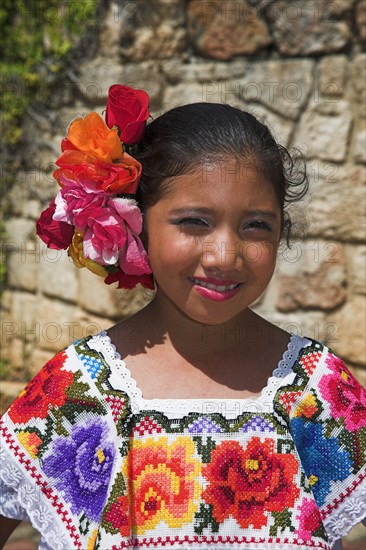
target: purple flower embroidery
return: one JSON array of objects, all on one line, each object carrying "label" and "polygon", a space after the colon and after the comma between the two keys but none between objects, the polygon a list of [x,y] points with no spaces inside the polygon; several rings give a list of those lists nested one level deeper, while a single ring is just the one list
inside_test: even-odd
[{"label": "purple flower embroidery", "polygon": [[246,433],[249,431],[257,431],[264,432],[266,431],[273,432],[274,430],[273,426],[268,421],[263,418],[259,416],[255,416],[248,421],[239,431]]},{"label": "purple flower embroidery", "polygon": [[201,417],[197,419],[188,427],[188,432],[191,433],[219,433],[221,432],[221,428],[215,423],[209,419],[205,417]]},{"label": "purple flower embroidery", "polygon": [[71,503],[71,509],[73,513],[80,513],[82,510],[89,519],[99,521],[106,498],[110,480],[110,476],[115,456],[115,452],[112,442],[107,440],[108,428],[105,422],[98,418],[88,420],[84,426],[73,425],[70,436],[57,438],[53,444],[52,453],[44,460],[43,469],[47,475],[56,479],[55,487],[61,491],[65,500]]}]

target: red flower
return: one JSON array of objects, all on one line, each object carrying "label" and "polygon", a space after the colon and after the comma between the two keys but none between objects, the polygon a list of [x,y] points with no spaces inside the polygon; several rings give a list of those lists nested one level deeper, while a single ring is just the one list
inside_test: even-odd
[{"label": "red flower", "polygon": [[114,529],[118,529],[120,531],[121,535],[126,537],[131,534],[131,523],[129,513],[129,502],[127,496],[119,496],[117,501],[113,503],[108,511],[105,516],[105,520],[112,525]]},{"label": "red flower", "polygon": [[267,439],[263,442],[257,437],[253,437],[245,449],[236,441],[223,441],[212,453],[211,463],[205,466],[203,474],[210,483],[204,492],[203,497],[206,502],[213,505],[213,515],[217,522],[222,522],[231,515],[242,528],[247,528],[251,525],[258,529],[267,524],[268,518],[266,512],[281,511],[286,507],[292,507],[299,494],[299,488],[294,484],[293,479],[298,470],[298,461],[290,454],[281,454],[273,452],[274,440]]},{"label": "red flower", "polygon": [[353,432],[358,430],[362,427],[366,427],[366,393],[364,389],[350,372],[341,359],[331,355],[327,359],[327,365],[333,373],[323,376],[319,383],[319,387],[322,395],[330,404],[330,410],[333,418],[344,418],[344,422],[347,429]]},{"label": "red flower", "polygon": [[150,115],[149,108],[149,97],[147,93],[142,90],[136,90],[128,86],[116,84],[110,87],[106,110],[106,123],[108,127],[118,126],[120,138],[123,143],[132,144],[139,142],[143,135],[147,120]]},{"label": "red flower", "polygon": [[66,249],[71,243],[74,231],[74,227],[66,222],[54,220],[52,217],[55,211],[55,198],[50,203],[48,208],[44,211],[42,213],[36,225],[36,233],[49,248],[54,249]]},{"label": "red flower", "polygon": [[154,285],[153,278],[152,274],[134,275],[128,275],[124,273],[120,268],[119,270],[114,273],[108,275],[103,281],[107,284],[113,284],[114,282],[118,282],[117,290],[121,288],[130,289],[134,288],[137,284],[141,284],[143,287],[148,288],[154,290],[155,286]]},{"label": "red flower", "polygon": [[73,373],[61,369],[67,356],[65,352],[61,351],[51,359],[26,387],[23,391],[10,407],[8,413],[13,422],[20,423],[24,423],[28,421],[32,418],[44,418],[47,416],[49,407],[62,406],[66,400],[65,390],[69,387],[73,379]]}]

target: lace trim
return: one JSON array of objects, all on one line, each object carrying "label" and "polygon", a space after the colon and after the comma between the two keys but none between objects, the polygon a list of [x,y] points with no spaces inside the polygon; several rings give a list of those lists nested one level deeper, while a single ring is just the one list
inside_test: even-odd
[{"label": "lace trim", "polygon": [[347,497],[329,516],[323,519],[323,523],[327,532],[331,546],[335,544],[336,541],[347,535],[354,526],[365,518],[366,514],[366,498],[365,500],[366,489],[365,478],[356,489],[352,489],[352,494]]},{"label": "lace trim", "polygon": [[101,353],[111,368],[111,374],[108,380],[113,389],[126,392],[130,396],[132,412],[137,413],[143,410],[153,410],[161,412],[168,416],[175,415],[173,417],[184,416],[192,412],[197,412],[201,414],[220,413],[227,419],[235,418],[243,412],[254,412],[259,414],[265,412],[269,413],[273,411],[273,398],[281,384],[290,382],[289,378],[294,376],[292,369],[301,349],[311,343],[308,339],[292,334],[289,341],[287,348],[269,380],[267,385],[262,391],[260,396],[254,398],[236,399],[225,398],[221,399],[216,398],[196,399],[144,399],[141,391],[121,356],[105,330],[88,340],[88,346],[92,349]]},{"label": "lace trim", "polygon": [[39,486],[31,484],[25,474],[17,464],[13,456],[9,451],[3,442],[0,451],[0,477],[5,485],[6,489],[3,493],[0,502],[0,511],[6,517],[14,519],[29,520],[33,526],[42,536],[38,550],[64,550],[71,547],[73,543],[66,535],[65,531],[59,523],[59,519],[43,494]]}]

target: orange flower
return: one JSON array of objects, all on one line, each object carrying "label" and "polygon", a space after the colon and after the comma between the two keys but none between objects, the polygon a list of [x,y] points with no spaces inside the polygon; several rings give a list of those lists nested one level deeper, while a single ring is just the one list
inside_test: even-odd
[{"label": "orange flower", "polygon": [[[122,156],[123,151],[121,142],[118,136],[117,129],[111,129],[106,125],[101,117],[95,111],[82,118],[78,118],[71,123],[68,130],[68,139],[71,143],[72,147],[87,154],[94,158],[97,158],[105,162],[112,162]],[[68,147],[67,142],[63,144],[63,150],[70,148]]]},{"label": "orange flower", "polygon": [[76,231],[73,236],[72,241],[68,249],[68,254],[72,259],[74,263],[77,267],[85,267],[94,273],[102,277],[106,277],[109,273],[104,267],[97,263],[92,260],[85,258],[83,250],[83,233]]},{"label": "orange flower", "polygon": [[19,441],[22,445],[27,451],[32,458],[36,458],[38,452],[38,448],[42,441],[38,435],[34,432],[22,431],[17,434],[17,436]]},{"label": "orange flower", "polygon": [[114,194],[123,193],[135,194],[141,174],[142,167],[138,161],[126,153],[122,153],[117,162],[110,163],[93,158],[80,151],[67,149],[62,154],[56,162],[60,168],[55,171],[53,175],[61,187],[65,187],[72,182],[88,189],[102,190],[106,193]]},{"label": "orange flower", "polygon": [[131,513],[132,527],[136,534],[141,534],[150,529],[154,529],[162,520],[172,528],[182,527],[186,523],[190,523],[197,509],[201,489],[197,479],[200,472],[200,461],[194,457],[194,442],[188,437],[180,436],[170,444],[167,437],[162,437],[156,440],[151,438],[144,441],[134,440],[132,448],[123,468],[124,475],[129,477],[131,485],[130,490],[134,497]]}]

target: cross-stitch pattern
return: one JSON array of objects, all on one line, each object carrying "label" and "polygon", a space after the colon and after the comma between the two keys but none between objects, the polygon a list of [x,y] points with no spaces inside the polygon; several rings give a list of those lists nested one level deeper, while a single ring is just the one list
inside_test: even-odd
[{"label": "cross-stitch pattern", "polygon": [[248,549],[294,549],[317,548],[327,550],[365,515],[364,493],[366,433],[366,394],[341,360],[322,344],[309,340],[289,366],[290,374],[283,374],[268,410],[246,410],[245,399],[240,405],[240,413],[227,415],[220,412],[198,412],[197,405],[182,414],[172,414],[171,405],[156,410],[143,408],[136,389],[118,389],[114,386],[116,363],[97,346],[106,336],[102,334],[77,341],[51,359],[12,405],[2,420],[1,476],[4,487],[1,502],[9,516],[30,518],[42,534],[41,549],[115,550],[139,548]]}]

